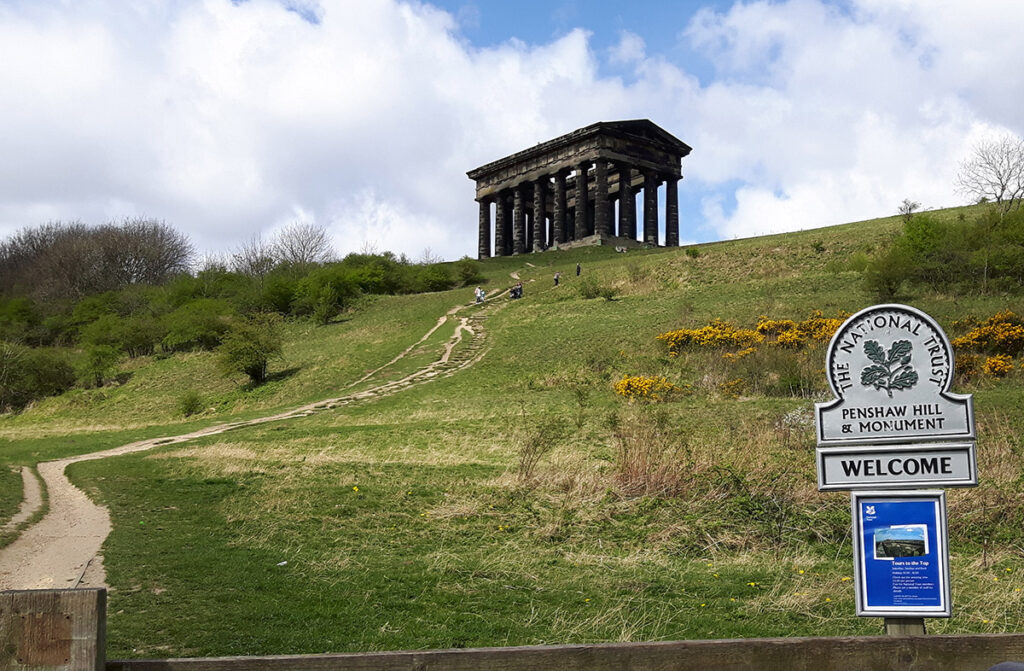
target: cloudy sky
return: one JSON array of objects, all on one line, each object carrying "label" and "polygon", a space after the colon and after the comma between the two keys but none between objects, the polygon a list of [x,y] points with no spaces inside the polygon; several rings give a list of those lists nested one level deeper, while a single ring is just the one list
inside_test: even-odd
[{"label": "cloudy sky", "polygon": [[1004,130],[1024,135],[1024,69],[1019,66],[1024,3],[1011,0],[792,0],[776,2],[657,2],[653,0],[438,0],[429,3],[382,0],[0,0],[0,235],[55,219],[97,223],[138,215],[159,218],[187,233],[201,251],[225,251],[298,220],[328,227],[339,252],[386,248],[418,259],[426,249],[447,259],[475,254],[477,208],[467,170],[595,121],[648,117],[695,149],[683,163],[680,211],[683,240],[705,241],[808,228],[892,214],[905,197],[936,208],[964,202],[952,187],[957,165],[979,139]]}]

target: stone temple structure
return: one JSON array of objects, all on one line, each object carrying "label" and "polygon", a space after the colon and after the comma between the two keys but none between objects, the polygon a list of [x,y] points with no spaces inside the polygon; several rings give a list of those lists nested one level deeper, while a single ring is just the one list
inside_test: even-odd
[{"label": "stone temple structure", "polygon": [[[655,246],[659,244],[658,186],[665,184],[664,246],[679,245],[678,181],[681,177],[681,159],[689,154],[692,148],[647,119],[595,123],[467,172],[468,177],[476,182],[476,199],[479,204],[479,258],[486,258],[492,255],[502,256],[582,244],[619,244],[629,246],[640,244]],[[636,196],[642,189],[643,199],[642,215],[638,232]]]}]

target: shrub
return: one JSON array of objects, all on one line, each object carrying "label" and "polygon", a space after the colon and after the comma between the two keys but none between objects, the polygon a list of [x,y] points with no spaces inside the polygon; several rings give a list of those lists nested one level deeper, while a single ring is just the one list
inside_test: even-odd
[{"label": "shrub", "polygon": [[701,251],[696,247],[687,247],[685,251],[686,256],[695,259],[701,256]]},{"label": "shrub", "polygon": [[234,324],[218,349],[218,364],[226,375],[245,374],[255,386],[267,380],[269,359],[282,355],[282,337],[280,331],[281,316],[274,313],[268,313],[255,316],[248,320]]},{"label": "shrub", "polygon": [[585,276],[577,284],[577,290],[580,296],[585,299],[593,299],[599,297],[601,288],[596,279],[590,276]]},{"label": "shrub", "polygon": [[624,375],[613,387],[616,394],[631,400],[658,401],[664,400],[676,393],[685,390],[669,382],[662,375],[653,377],[640,375],[634,376]]},{"label": "shrub", "polygon": [[189,390],[180,396],[178,400],[178,407],[181,414],[186,418],[204,411],[204,405],[203,397],[197,391]]},{"label": "shrub", "polygon": [[60,350],[36,349],[0,341],[0,411],[12,410],[18,411],[34,401],[49,396],[60,394],[73,386],[76,380],[74,370],[69,361],[66,353]]},{"label": "shrub", "polygon": [[464,287],[480,283],[485,279],[482,274],[481,269],[481,264],[477,261],[467,256],[464,256],[453,264],[453,268],[459,285]]},{"label": "shrub", "polygon": [[431,264],[423,268],[420,273],[420,281],[424,290],[429,292],[444,291],[453,288],[454,284],[450,273],[447,267],[441,264]]},{"label": "shrub", "polygon": [[738,399],[742,394],[746,392],[748,386],[747,381],[743,378],[736,378],[722,383],[719,386],[719,390],[724,397],[734,399]]},{"label": "shrub", "polygon": [[957,353],[955,356],[954,367],[956,376],[965,382],[970,380],[977,376],[981,371],[982,363],[982,357],[976,354],[966,353]]},{"label": "shrub", "polygon": [[234,310],[228,303],[222,300],[205,298],[192,301],[180,307],[165,318],[168,331],[162,341],[165,348],[177,351],[196,349],[213,350],[219,345],[231,326]]},{"label": "shrub", "polygon": [[1013,364],[1010,356],[1001,354],[989,357],[985,361],[982,368],[984,373],[993,377],[1004,377],[1013,370]]},{"label": "shrub", "polygon": [[78,368],[78,376],[83,385],[87,387],[91,386],[102,387],[109,378],[119,362],[121,353],[115,346],[104,344],[95,344],[86,349],[84,358],[80,362]]},{"label": "shrub", "polygon": [[952,340],[952,344],[956,351],[1001,354],[1012,357],[1024,353],[1024,321],[1014,313],[1010,311],[1003,311],[994,315],[975,327],[965,335]]},{"label": "shrub", "polygon": [[906,253],[902,249],[893,247],[869,261],[863,272],[863,278],[864,288],[875,295],[879,301],[890,301],[896,296],[905,281],[910,278],[912,264]]},{"label": "shrub", "polygon": [[664,333],[657,336],[657,340],[664,342],[671,356],[676,356],[684,349],[689,347],[715,349],[720,348],[744,348],[756,345],[764,341],[765,336],[755,330],[743,329],[738,329],[731,323],[716,318],[708,325],[694,329],[680,329]]}]

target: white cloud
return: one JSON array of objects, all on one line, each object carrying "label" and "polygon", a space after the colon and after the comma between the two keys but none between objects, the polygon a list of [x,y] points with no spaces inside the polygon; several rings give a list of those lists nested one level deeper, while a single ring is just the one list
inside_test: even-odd
[{"label": "white cloud", "polygon": [[642,37],[629,31],[621,31],[619,43],[610,48],[609,55],[610,61],[615,64],[625,64],[634,63],[643,59],[645,55],[646,44]]},{"label": "white cloud", "polygon": [[679,34],[718,67],[715,80],[704,84],[666,54],[649,54],[643,36],[625,31],[603,58],[634,71],[629,81],[603,76],[587,30],[579,28],[545,44],[531,45],[512,39],[494,48],[474,49],[458,31],[480,18],[452,16],[422,3],[287,0],[68,3],[39,1],[0,3],[0,128],[0,235],[53,218],[97,221],[137,214],[160,217],[189,234],[201,249],[216,251],[300,219],[327,225],[342,253],[371,243],[416,257],[427,247],[448,258],[475,253],[477,212],[466,170],[597,120],[649,117],[695,148],[684,164],[684,191],[703,202],[704,226],[722,237],[817,226],[890,213],[905,196],[934,207],[959,202],[952,189],[953,172],[975,137],[1005,128],[1020,133],[1024,78],[1017,67],[1016,38],[1024,24],[1024,4],[858,0],[842,9],[813,0],[735,4],[728,12],[701,11]]}]

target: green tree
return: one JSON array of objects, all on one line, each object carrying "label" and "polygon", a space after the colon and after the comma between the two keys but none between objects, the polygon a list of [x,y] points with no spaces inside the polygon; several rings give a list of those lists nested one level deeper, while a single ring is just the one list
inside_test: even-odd
[{"label": "green tree", "polygon": [[281,316],[275,313],[257,314],[248,320],[235,323],[225,337],[218,350],[218,365],[226,375],[233,376],[243,372],[255,386],[267,380],[269,360],[282,357]]},{"label": "green tree", "polygon": [[102,387],[116,368],[120,358],[120,352],[115,346],[104,344],[97,344],[87,348],[84,357],[80,362],[78,368],[79,377],[83,384],[89,386]]}]

